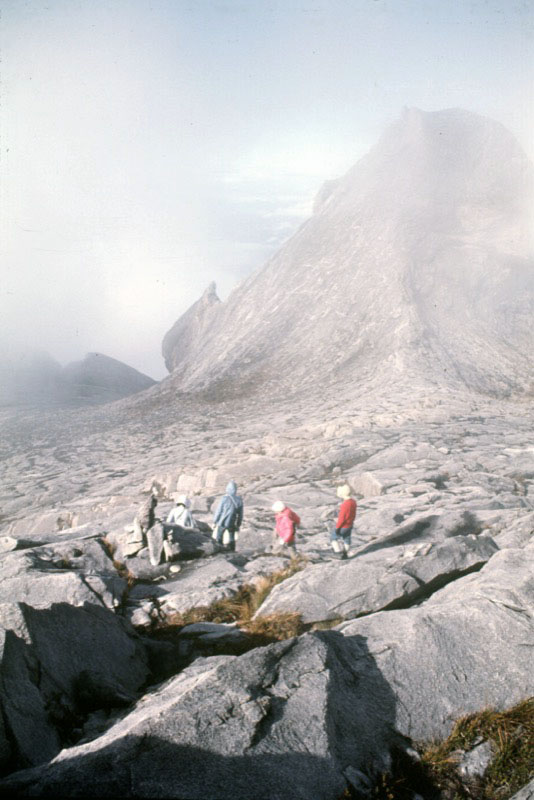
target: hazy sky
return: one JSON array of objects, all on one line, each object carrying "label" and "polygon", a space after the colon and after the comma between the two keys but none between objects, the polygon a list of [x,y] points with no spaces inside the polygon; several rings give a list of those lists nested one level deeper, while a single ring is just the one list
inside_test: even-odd
[{"label": "hazy sky", "polygon": [[504,123],[534,157],[534,0],[145,0],[2,0],[0,27],[1,69],[1,229],[0,346],[3,353],[30,346],[46,349],[64,364],[91,351],[104,352],[160,379],[166,372],[159,352],[164,333],[214,279],[223,300],[242,277],[262,264],[310,213],[313,197],[324,180],[342,174],[363,155],[406,104],[429,111],[455,106],[482,113]]}]

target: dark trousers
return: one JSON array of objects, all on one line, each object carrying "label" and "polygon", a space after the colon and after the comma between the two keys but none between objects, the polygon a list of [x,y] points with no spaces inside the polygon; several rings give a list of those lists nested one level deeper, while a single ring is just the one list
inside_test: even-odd
[{"label": "dark trousers", "polygon": [[218,526],[217,535],[217,541],[219,544],[223,544],[223,538],[225,530],[227,530],[229,535],[229,546],[235,546],[235,538],[236,528],[232,525],[225,528]]},{"label": "dark trousers", "polygon": [[339,539],[342,539],[344,545],[350,548],[351,540],[352,526],[348,528],[333,529],[331,533],[331,541],[333,542]]}]

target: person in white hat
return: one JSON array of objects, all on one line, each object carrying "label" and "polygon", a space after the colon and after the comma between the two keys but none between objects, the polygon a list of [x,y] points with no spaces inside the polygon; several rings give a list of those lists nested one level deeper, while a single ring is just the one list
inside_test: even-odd
[{"label": "person in white hat", "polygon": [[337,488],[337,495],[342,501],[340,506],[335,528],[331,531],[331,545],[334,552],[342,559],[346,559],[350,549],[353,524],[356,516],[357,506],[356,500],[351,496],[352,492],[351,488],[347,483]]},{"label": "person in white hat", "polygon": [[273,537],[273,552],[277,552],[289,551],[292,557],[296,557],[295,535],[297,526],[300,525],[300,517],[282,501],[278,500],[273,504],[272,510],[275,514],[275,531]]},{"label": "person in white hat", "polygon": [[166,520],[167,524],[179,525],[186,528],[191,528],[195,527],[195,522],[190,510],[191,504],[189,498],[185,495],[180,495],[176,500],[176,505],[170,512]]}]

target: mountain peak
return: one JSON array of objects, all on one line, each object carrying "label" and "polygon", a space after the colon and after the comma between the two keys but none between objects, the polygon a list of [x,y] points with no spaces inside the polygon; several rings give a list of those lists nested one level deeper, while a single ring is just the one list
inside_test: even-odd
[{"label": "mountain peak", "polygon": [[196,390],[223,383],[285,393],[305,386],[352,385],[358,390],[370,381],[389,385],[392,380],[460,386],[498,394],[525,390],[530,384],[530,322],[532,310],[532,258],[530,216],[534,170],[515,139],[500,123],[461,109],[427,112],[408,107],[373,147],[342,179],[326,184],[319,195],[315,214],[265,267],[239,286],[224,303],[202,298],[176,324],[163,340],[168,369],[181,368],[173,378],[181,390]]}]

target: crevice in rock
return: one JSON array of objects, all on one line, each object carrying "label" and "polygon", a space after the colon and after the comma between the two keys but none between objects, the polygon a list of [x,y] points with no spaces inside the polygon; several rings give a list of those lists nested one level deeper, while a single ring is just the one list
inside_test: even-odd
[{"label": "crevice in rock", "polygon": [[396,598],[386,605],[356,614],[352,617],[348,616],[344,617],[340,616],[329,620],[319,620],[303,624],[304,631],[327,630],[335,627],[345,621],[362,618],[383,611],[407,609],[418,606],[429,599],[435,593],[450,583],[468,575],[480,571],[487,561],[482,561],[463,570],[456,570],[438,576],[425,584],[421,579],[405,570],[406,574],[418,583],[418,588],[406,595]]},{"label": "crevice in rock", "polygon": [[79,572],[78,573],[81,581],[94,596],[104,608],[107,608],[106,604],[102,595],[98,592],[95,589],[87,580],[86,576],[83,573]]},{"label": "crevice in rock", "polygon": [[[359,615],[360,616],[367,616],[378,611],[383,611],[405,609],[417,606],[426,601],[435,593],[449,584],[461,578],[473,573],[479,572],[488,561],[483,560],[463,570],[455,570],[449,573],[440,575],[427,583],[423,583],[415,576],[411,576],[421,584],[418,589],[401,598],[396,598],[395,600],[379,609]],[[411,574],[406,570],[407,575]]]},{"label": "crevice in rock", "polygon": [[272,655],[272,672],[268,679],[262,682],[260,691],[254,694],[253,700],[265,710],[265,713],[257,724],[248,749],[255,747],[261,740],[268,736],[272,728],[283,716],[288,697],[275,694],[270,691],[278,680],[282,665],[282,661],[295,646],[296,640],[287,643],[285,650]]},{"label": "crevice in rock", "polygon": [[17,770],[29,766],[25,763],[22,763],[18,750],[16,738],[8,719],[4,711],[0,701],[0,714],[2,715],[5,738],[9,747],[9,755],[0,762],[0,777],[4,777]]},{"label": "crevice in rock", "polygon": [[98,537],[97,542],[109,559],[113,568],[119,577],[126,581],[126,585],[116,609],[117,614],[123,614],[125,610],[128,601],[131,588],[136,584],[136,580],[123,563],[114,559],[114,548],[104,535],[103,537]]},{"label": "crevice in rock", "polygon": [[265,715],[261,718],[256,727],[248,749],[251,749],[258,745],[262,740],[268,736],[273,726],[283,717],[286,704],[287,704],[287,698],[279,697],[268,694],[257,701],[266,711]]}]

